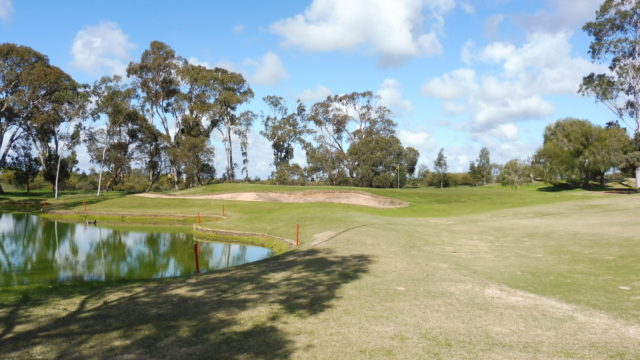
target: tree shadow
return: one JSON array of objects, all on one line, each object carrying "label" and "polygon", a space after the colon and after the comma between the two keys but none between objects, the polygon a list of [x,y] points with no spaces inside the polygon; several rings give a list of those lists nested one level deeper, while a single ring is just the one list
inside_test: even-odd
[{"label": "tree shadow", "polygon": [[[32,316],[35,311],[25,311],[19,327],[8,323],[2,324],[7,335],[0,339],[0,353],[7,358],[18,357],[43,356],[47,358],[104,359],[116,357],[149,358],[214,358],[287,359],[294,352],[292,343],[278,324],[278,319],[283,316],[309,317],[322,312],[331,307],[340,287],[359,278],[368,271],[372,259],[365,255],[338,256],[328,249],[311,249],[288,253],[278,257],[229,270],[196,277],[175,279],[114,288],[85,295],[73,310],[62,315],[44,319]],[[14,319],[22,309],[17,308],[9,317]]]}]

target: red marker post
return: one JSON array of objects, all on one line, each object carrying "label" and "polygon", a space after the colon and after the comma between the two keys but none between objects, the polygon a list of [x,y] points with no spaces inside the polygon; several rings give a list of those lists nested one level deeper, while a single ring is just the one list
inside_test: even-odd
[{"label": "red marker post", "polygon": [[86,203],[87,202],[83,200],[83,204],[84,212],[88,211],[87,210]]},{"label": "red marker post", "polygon": [[194,245],[195,264],[196,266],[196,274],[200,274],[199,257],[198,258],[199,250],[199,244],[196,242]]},{"label": "red marker post", "polygon": [[300,230],[300,226],[301,225],[297,224],[296,235],[296,246],[299,246],[299,238]]}]

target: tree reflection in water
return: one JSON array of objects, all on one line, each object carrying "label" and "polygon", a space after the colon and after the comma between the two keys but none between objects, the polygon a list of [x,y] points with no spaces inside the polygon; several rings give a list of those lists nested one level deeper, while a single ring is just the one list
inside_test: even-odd
[{"label": "tree reflection in water", "polygon": [[[127,231],[82,224],[73,224],[50,221],[28,214],[0,214],[0,286],[49,282],[160,278],[195,273],[195,265],[193,249],[193,236],[184,233]],[[200,262],[201,271],[219,269],[259,260],[272,255],[271,251],[260,247],[223,243],[201,243]]]}]

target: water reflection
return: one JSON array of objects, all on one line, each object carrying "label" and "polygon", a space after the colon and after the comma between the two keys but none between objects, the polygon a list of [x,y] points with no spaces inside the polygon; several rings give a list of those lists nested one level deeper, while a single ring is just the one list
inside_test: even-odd
[{"label": "water reflection", "polygon": [[[6,286],[11,285],[49,282],[72,281],[158,278],[195,273],[195,262],[192,236],[184,233],[171,233],[126,231],[81,224],[72,224],[49,221],[29,214],[0,214],[0,285]],[[234,266],[262,259],[272,254],[270,250],[258,247],[223,243],[201,243],[199,259],[202,272]]]}]

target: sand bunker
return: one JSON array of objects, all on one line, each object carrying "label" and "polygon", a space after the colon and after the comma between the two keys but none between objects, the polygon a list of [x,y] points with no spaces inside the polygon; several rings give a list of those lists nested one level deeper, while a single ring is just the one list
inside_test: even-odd
[{"label": "sand bunker", "polygon": [[311,191],[283,192],[247,192],[227,193],[203,195],[172,195],[149,193],[138,194],[137,196],[152,198],[194,199],[230,200],[239,201],[280,202],[294,203],[317,202],[325,202],[358,205],[375,208],[396,208],[408,206],[408,203],[395,199],[379,196],[364,192],[350,191],[331,191],[313,190]]}]

